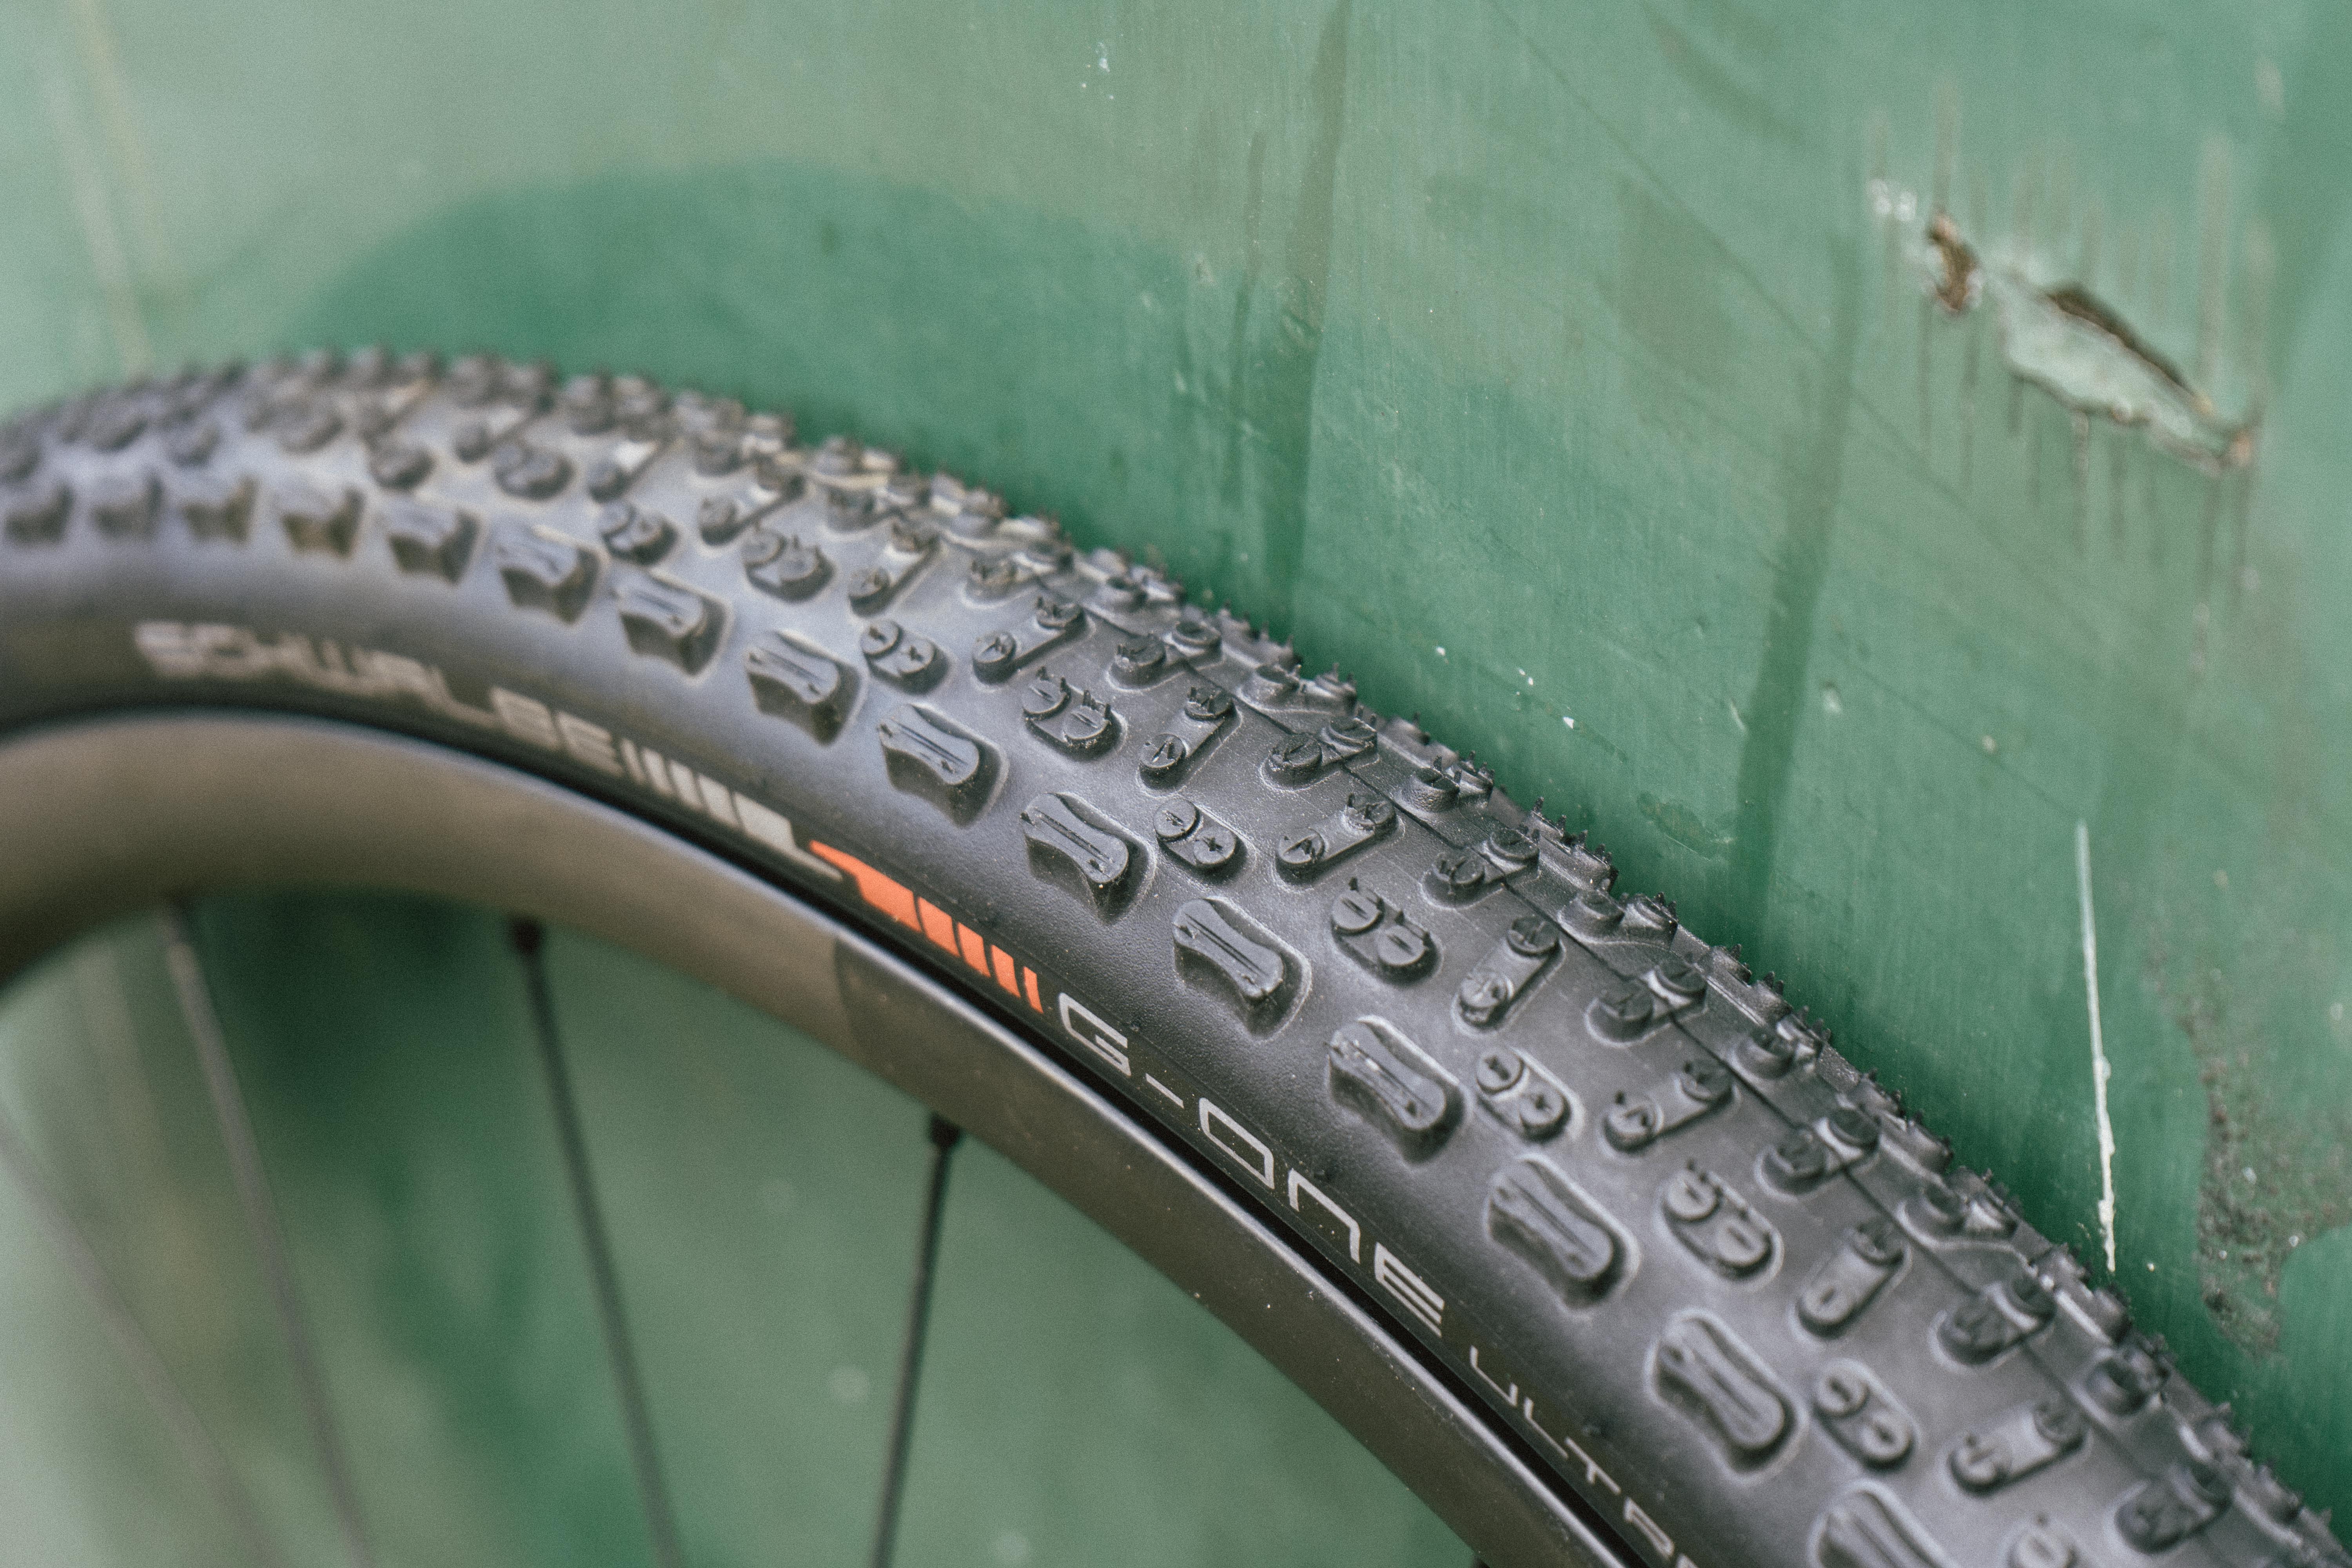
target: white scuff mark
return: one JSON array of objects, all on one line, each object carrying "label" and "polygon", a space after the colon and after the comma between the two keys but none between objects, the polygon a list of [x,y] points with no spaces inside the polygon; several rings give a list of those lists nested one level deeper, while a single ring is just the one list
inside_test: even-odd
[{"label": "white scuff mark", "polygon": [[2105,1052],[2098,986],[2095,931],[2087,823],[2078,818],[2075,835],[2075,855],[2081,917],[2082,944],[2087,1001],[2102,1187],[2102,1194],[2097,1209],[2107,1268],[2111,1276],[2116,1269],[2116,1199],[2113,1169],[2116,1142],[2109,1112],[2107,1090],[2112,1069]]},{"label": "white scuff mark", "polygon": [[1885,179],[1873,179],[1868,187],[1873,210],[1881,217],[1892,216],[1900,222],[1907,223],[1916,219],[1918,209],[1917,193],[1906,188],[1898,187]]},{"label": "white scuff mark", "polygon": [[1572,716],[1563,715],[1562,721],[1567,728],[1572,731],[1576,726],[1576,722]]},{"label": "white scuff mark", "polygon": [[1727,698],[1727,708],[1732,720],[1741,734],[1748,733],[1748,726],[1736,703]]}]

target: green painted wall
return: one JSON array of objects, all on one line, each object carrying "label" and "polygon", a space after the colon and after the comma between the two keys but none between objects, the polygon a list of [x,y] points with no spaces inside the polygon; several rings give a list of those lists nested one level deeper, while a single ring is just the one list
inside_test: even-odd
[{"label": "green painted wall", "polygon": [[[2076,834],[2086,846],[2111,1093],[2117,1269],[2137,1307],[2316,1500],[2352,1505],[2352,553],[2340,434],[2352,404],[2352,297],[2342,218],[2352,186],[2352,12],[2283,2],[1769,7],[1750,0],[1583,0],[1570,5],[880,4],[856,6],[186,7],[147,0],[64,0],[0,15],[0,399],[20,399],[180,357],[380,337],[641,369],[789,408],[991,483],[1092,542],[1126,542],[1357,674],[1371,704],[1423,717],[1611,844],[1633,885],[1667,890],[1703,935],[1736,942],[2105,1272]],[[2011,372],[2000,301],[2078,281],[2250,439],[2211,473]],[[1987,263],[1980,301],[1956,316],[1930,302],[1922,230],[1939,207]],[[2113,333],[2054,378],[2152,374]]]}]

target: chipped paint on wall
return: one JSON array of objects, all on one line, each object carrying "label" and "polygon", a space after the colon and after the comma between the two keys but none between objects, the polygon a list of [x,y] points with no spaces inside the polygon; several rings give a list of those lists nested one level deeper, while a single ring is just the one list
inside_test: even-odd
[{"label": "chipped paint on wall", "polygon": [[2198,1284],[2204,1306],[2225,1336],[2258,1357],[2281,1348],[2281,1278],[2294,1250],[2352,1221],[2352,1117],[2298,1100],[2293,1087],[2297,1076],[2267,1009],[2299,994],[2297,963],[2318,950],[2291,931],[2198,960],[2171,949],[2162,933],[2152,942],[2147,981],[2190,1046],[2206,1108],[2206,1141],[2196,1212]]},{"label": "chipped paint on wall", "polygon": [[2123,315],[2080,281],[2059,274],[2048,258],[2015,240],[1995,240],[1979,252],[1949,213],[1938,211],[1928,219],[1914,258],[1932,296],[1945,312],[1958,317],[1990,302],[1995,313],[2000,355],[2013,376],[2037,386],[2075,414],[2144,431],[2155,447],[2210,474],[2247,467],[2256,451],[2254,416],[2230,419]]}]

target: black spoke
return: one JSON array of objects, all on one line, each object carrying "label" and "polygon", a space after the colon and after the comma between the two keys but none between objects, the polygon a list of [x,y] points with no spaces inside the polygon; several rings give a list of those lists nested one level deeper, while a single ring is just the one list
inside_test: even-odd
[{"label": "black spoke", "polygon": [[658,1568],[680,1568],[683,1563],[672,1509],[662,1474],[643,1382],[628,1331],[616,1267],[595,1192],[575,1099],[563,1055],[542,956],[544,931],[536,921],[519,918],[510,922],[510,937],[524,966],[538,1048],[585,1254],[597,1310],[654,1558]]},{"label": "black spoke", "polygon": [[941,1227],[950,1155],[962,1136],[960,1128],[935,1114],[929,1124],[933,1152],[917,1261],[910,1287],[910,1297],[872,1563],[874,1568],[892,1568],[899,1514],[910,1447],[919,1379],[928,1328],[933,1278]]},{"label": "black spoke", "polygon": [[165,954],[184,1025],[194,1044],[207,1085],[244,1216],[269,1291],[346,1548],[354,1568],[368,1568],[373,1560],[365,1541],[356,1493],[290,1268],[280,1219],[271,1194],[250,1121],[194,945],[185,908],[168,905],[163,918]]},{"label": "black spoke", "polygon": [[169,1431],[175,1446],[226,1516],[248,1555],[257,1563],[273,1568],[284,1561],[269,1537],[250,1498],[214,1439],[68,1212],[39,1175],[31,1154],[12,1123],[0,1116],[0,1162],[23,1194],[41,1231],[69,1270],[151,1408]]}]

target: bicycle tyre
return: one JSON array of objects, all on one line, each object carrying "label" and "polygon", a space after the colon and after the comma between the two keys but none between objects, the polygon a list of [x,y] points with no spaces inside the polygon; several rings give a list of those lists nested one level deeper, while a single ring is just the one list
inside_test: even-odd
[{"label": "bicycle tyre", "polygon": [[1496,1445],[1532,1458],[1615,1537],[1559,1550],[1680,1568],[1737,1563],[1843,1568],[2352,1561],[2106,1291],[1832,1046],[1824,1029],[1650,896],[1618,897],[1606,853],[1514,803],[1474,763],[1228,615],[1187,608],[1180,585],[1109,551],[1077,555],[1051,525],[841,437],[801,447],[787,419],[626,377],[373,350],[191,373],[53,404],[0,428],[0,724],[170,706],[260,709],[355,721],[520,767],[716,852],[856,922],[1106,1089],[1135,1124],[1219,1180],[1482,1409]]}]

